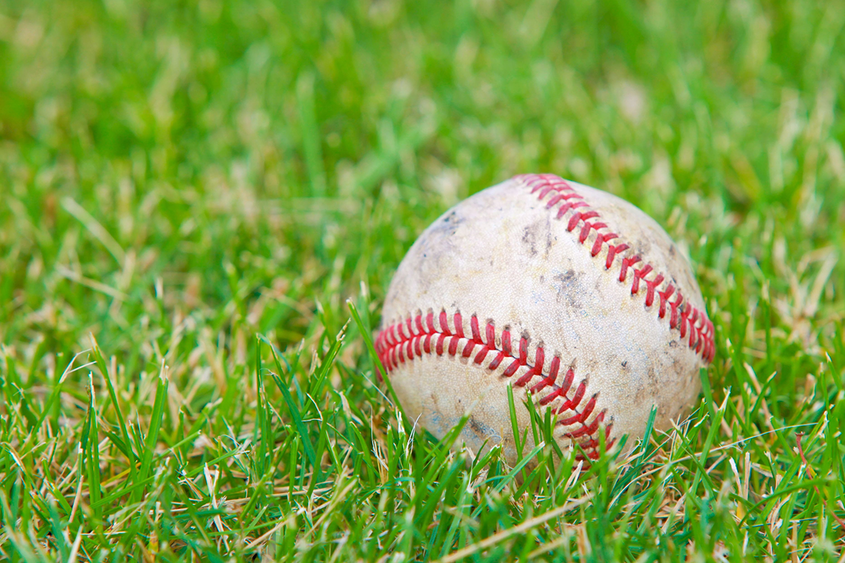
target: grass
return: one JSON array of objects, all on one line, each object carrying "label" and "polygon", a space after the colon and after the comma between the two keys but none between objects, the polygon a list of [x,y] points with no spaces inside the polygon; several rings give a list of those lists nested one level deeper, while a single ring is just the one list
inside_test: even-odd
[{"label": "grass", "polygon": [[[840,1],[585,2],[465,0],[427,5],[415,2],[177,2],[0,0],[0,520],[0,558],[11,561],[84,561],[433,560],[842,561],[845,550],[845,465],[841,431],[845,425],[845,152],[845,5]],[[622,195],[653,215],[690,254],[717,330],[717,358],[704,376],[706,390],[690,419],[669,435],[652,433],[629,461],[607,457],[587,470],[567,460],[554,467],[554,443],[533,452],[540,465],[529,474],[507,467],[496,453],[471,461],[421,432],[412,432],[376,378],[367,343],[393,270],[419,231],[457,200],[514,174],[545,170]]]}]

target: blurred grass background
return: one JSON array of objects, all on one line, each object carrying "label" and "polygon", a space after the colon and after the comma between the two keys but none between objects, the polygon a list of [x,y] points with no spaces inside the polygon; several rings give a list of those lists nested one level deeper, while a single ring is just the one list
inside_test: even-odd
[{"label": "blurred grass background", "polygon": [[[563,560],[837,560],[843,551],[843,426],[845,186],[843,91],[845,76],[844,1],[585,2],[468,0],[433,4],[384,0],[348,2],[0,1],[0,373],[3,389],[0,467],[3,557],[15,560],[179,559],[435,559],[468,548],[476,559],[559,558]],[[419,232],[450,205],[515,173],[544,170],[622,195],[656,218],[691,256],[717,332],[718,357],[708,372],[713,389],[682,434],[653,438],[633,465],[597,464],[579,482],[547,462],[519,487],[496,457],[469,466],[424,436],[410,438],[376,385],[358,324],[351,322],[346,300],[356,303],[365,332],[378,325],[379,307],[394,268]],[[574,502],[553,520],[517,527]]]}]

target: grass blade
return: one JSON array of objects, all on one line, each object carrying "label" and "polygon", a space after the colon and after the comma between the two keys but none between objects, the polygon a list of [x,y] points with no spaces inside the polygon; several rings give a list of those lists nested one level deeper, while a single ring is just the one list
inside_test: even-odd
[{"label": "grass blade", "polygon": [[[154,403],[152,413],[150,417],[150,425],[143,443],[144,448],[141,456],[140,465],[138,472],[138,480],[143,483],[150,476],[152,468],[152,461],[159,438],[159,434],[161,429],[165,407],[167,400],[167,393],[169,382],[168,369],[166,365],[162,362],[158,378]],[[133,494],[133,502],[137,502],[141,500],[144,489],[136,489]]]}]

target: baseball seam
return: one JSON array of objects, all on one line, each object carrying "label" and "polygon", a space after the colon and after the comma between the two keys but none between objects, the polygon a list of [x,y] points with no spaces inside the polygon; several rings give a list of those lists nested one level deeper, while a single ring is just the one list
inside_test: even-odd
[{"label": "baseball seam", "polygon": [[558,205],[556,219],[567,221],[566,230],[572,233],[577,232],[579,244],[590,246],[590,236],[595,233],[590,248],[591,257],[596,257],[606,248],[605,270],[610,270],[614,263],[621,259],[620,271],[618,279],[619,283],[627,283],[631,271],[631,296],[640,294],[645,285],[645,305],[648,309],[655,304],[655,295],[658,296],[658,318],[664,319],[669,308],[669,329],[679,330],[681,339],[687,338],[687,345],[707,363],[711,362],[715,354],[714,335],[714,326],[703,311],[698,309],[682,296],[681,291],[669,281],[669,277],[658,271],[635,252],[633,248],[622,239],[621,235],[611,231],[597,210],[593,209],[577,191],[566,180],[551,174],[527,174],[514,177],[517,182],[531,189],[530,194],[537,194],[540,201],[545,201],[547,208],[551,210]]},{"label": "baseball seam", "polygon": [[[525,387],[537,377],[543,378],[528,388],[533,395],[549,389],[538,401],[539,406],[560,416],[569,415],[558,420],[558,425],[564,428],[562,436],[578,444],[589,459],[599,459],[600,424],[605,420],[606,411],[595,412],[598,393],[586,400],[587,380],[583,379],[574,387],[575,375],[572,367],[567,368],[559,385],[556,380],[562,370],[560,357],[554,356],[545,372],[545,352],[542,346],[535,347],[533,362],[528,361],[528,337],[522,336],[519,340],[518,348],[514,349],[510,330],[506,328],[498,334],[492,321],[486,324],[483,339],[477,315],[472,315],[470,322],[471,335],[466,335],[461,312],[455,312],[452,316],[453,325],[449,327],[449,315],[442,310],[436,319],[433,312],[408,317],[389,326],[378,333],[375,345],[377,354],[388,373],[406,362],[425,355],[430,355],[460,357],[481,367],[490,355],[495,356],[485,368],[491,371],[502,371],[501,375],[510,378],[520,374],[512,384],[516,387]],[[608,438],[612,424],[605,427],[606,448],[610,448],[614,442]],[[575,457],[582,460],[585,456],[580,453]]]}]

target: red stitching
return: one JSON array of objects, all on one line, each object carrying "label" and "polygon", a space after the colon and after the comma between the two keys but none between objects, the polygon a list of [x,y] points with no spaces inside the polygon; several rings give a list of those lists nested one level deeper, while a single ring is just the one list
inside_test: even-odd
[{"label": "red stitching", "polygon": [[648,308],[653,304],[654,296],[657,286],[664,280],[664,276],[659,273],[653,281],[644,280],[647,286],[647,292],[645,304]]},{"label": "red stitching", "polygon": [[620,272],[619,281],[624,283],[626,280],[628,267],[632,266],[641,260],[639,256],[632,256],[623,258]]},{"label": "red stitching", "polygon": [[632,295],[638,293],[639,289],[639,284],[640,280],[650,273],[654,268],[650,265],[645,263],[644,267],[638,270],[634,268],[634,279],[631,290]]},{"label": "red stitching", "polygon": [[[478,317],[474,314],[470,319],[471,338],[464,335],[462,314],[457,312],[452,315],[455,330],[450,330],[446,312],[442,311],[439,316],[439,328],[435,327],[433,313],[415,315],[399,321],[381,331],[376,338],[375,349],[386,370],[391,373],[400,364],[431,353],[431,341],[436,335],[435,353],[440,356],[446,351],[450,356],[469,359],[477,346],[481,348],[472,360],[474,364],[482,364],[489,353],[495,352],[496,356],[486,368],[496,370],[505,359],[511,360],[501,375],[512,378],[521,367],[527,367],[527,371],[514,381],[514,387],[525,387],[539,378],[529,389],[533,394],[552,386],[552,391],[538,401],[540,406],[550,408],[558,415],[572,413],[557,423],[566,429],[563,436],[577,443],[589,459],[596,460],[599,456],[597,431],[605,416],[605,411],[600,412],[590,421],[596,407],[597,393],[582,405],[586,393],[587,379],[582,380],[571,394],[572,386],[575,377],[573,368],[569,367],[559,386],[556,381],[560,370],[560,358],[554,355],[545,373],[545,351],[541,345],[536,348],[532,362],[529,358],[529,341],[526,336],[520,337],[517,350],[513,349],[510,329],[501,330],[501,348],[496,347],[496,329],[492,322],[488,322],[485,329],[486,343],[482,337]],[[564,401],[558,405],[551,405],[557,398]],[[607,449],[611,447],[614,442],[606,440]],[[449,339],[448,345],[444,348],[445,339]],[[460,350],[461,341],[467,341]]]},{"label": "red stitching", "polygon": [[[617,245],[612,245],[608,244],[608,251],[605,268],[609,270],[617,253],[625,252],[629,247],[626,243],[621,243]],[[618,238],[618,235],[614,235],[613,239],[614,238]],[[598,252],[592,255],[594,256],[598,254]],[[601,242],[604,242],[608,239],[606,239]]]},{"label": "red stitching", "polygon": [[[574,379],[574,372],[572,368],[569,368],[560,387],[540,400],[540,405],[544,406],[551,402],[558,397],[564,397],[569,390]],[[555,383],[552,379],[551,384]]]},{"label": "red stitching", "polygon": [[666,305],[669,299],[675,290],[673,285],[669,284],[664,291],[658,291],[658,295],[660,296],[659,315],[659,318],[664,318],[665,316]]},{"label": "red stitching", "polygon": [[[591,250],[591,256],[595,257],[601,250],[603,244],[608,241],[619,237],[614,233],[600,234],[600,233],[596,235],[596,239]],[[602,222],[602,227],[607,227]],[[609,263],[612,264],[612,258]],[[610,244],[609,247],[614,248]],[[614,251],[615,254],[615,248]]]},{"label": "red stitching", "polygon": [[[659,297],[658,318],[663,319],[666,314],[666,304],[670,307],[670,328],[679,330],[681,339],[685,339],[689,330],[688,346],[709,364],[715,356],[714,327],[703,310],[699,310],[684,300],[679,291],[669,282],[669,278],[636,255],[622,256],[618,281],[626,284],[629,268],[635,273],[631,282],[631,295],[639,294],[640,280],[646,285],[645,306],[652,307],[656,293]],[[567,181],[552,174],[525,174],[513,178],[530,189],[542,202],[549,194],[553,194],[546,204],[547,208],[552,209],[562,201],[556,215],[556,219],[563,219],[566,214],[571,212],[565,229],[573,233],[580,223],[577,240],[582,244],[587,243],[592,232],[596,233],[590,248],[590,255],[596,257],[605,246],[607,250],[605,268],[610,269],[617,257],[632,247],[622,241],[614,245],[610,241],[621,238],[614,232],[598,233],[602,229],[608,229],[598,211],[591,209],[583,197]],[[665,282],[667,286],[661,291],[658,286]],[[675,301],[668,300],[673,294],[677,295]],[[649,280],[646,276],[653,273],[655,278]]]}]

